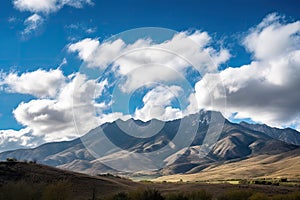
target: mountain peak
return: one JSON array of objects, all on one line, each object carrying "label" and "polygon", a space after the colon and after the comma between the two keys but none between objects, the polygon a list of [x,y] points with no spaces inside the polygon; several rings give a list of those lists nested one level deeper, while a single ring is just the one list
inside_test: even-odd
[{"label": "mountain peak", "polygon": [[[160,160],[153,164],[161,165],[157,172],[182,173],[189,171],[194,171],[201,170],[212,164],[219,164],[226,161],[232,161],[236,159],[242,160],[254,156],[268,154],[279,154],[294,150],[300,143],[300,135],[297,131],[290,129],[277,129],[266,126],[268,125],[252,124],[242,122],[238,124],[232,123],[225,119],[220,112],[201,110],[199,112],[185,117],[184,118],[166,122],[155,119],[144,122],[140,120],[130,119],[125,121],[121,120],[117,120],[113,122],[104,124],[92,130],[80,139],[64,142],[49,143],[33,149],[26,149],[0,153],[0,159],[13,158],[20,160],[36,160],[41,163],[72,170],[82,172],[93,174],[109,172],[119,173],[118,171],[105,163],[117,163],[121,169],[123,164],[127,166],[126,161],[130,156],[135,155],[134,161],[127,165],[140,166],[151,166],[151,160],[144,159],[149,155],[160,155],[160,153],[169,148],[172,150],[168,157]],[[109,151],[105,152],[104,157],[95,157],[95,152],[104,153],[100,148],[107,147],[106,140],[115,147]],[[223,127],[221,135],[215,131],[218,126]],[[99,140],[99,133],[100,129],[106,136]],[[179,127],[184,127],[183,131],[178,134]],[[138,157],[141,155],[146,155],[143,160]],[[180,144],[176,143],[176,137]],[[207,141],[215,141],[211,144]],[[182,141],[185,145],[180,146]],[[167,163],[166,167],[163,163]]]}]

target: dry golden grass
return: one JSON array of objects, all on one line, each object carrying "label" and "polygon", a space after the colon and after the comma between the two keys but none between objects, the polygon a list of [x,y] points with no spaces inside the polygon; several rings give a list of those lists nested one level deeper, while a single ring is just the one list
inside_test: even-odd
[{"label": "dry golden grass", "polygon": [[52,167],[44,165],[30,163],[18,162],[0,162],[0,186],[7,183],[12,182],[25,182],[29,184],[45,184],[58,183],[62,181],[70,184],[72,189],[76,195],[75,195],[74,199],[88,199],[92,197],[93,193],[97,196],[112,194],[118,191],[125,191],[132,190],[138,187],[140,185],[138,183],[125,179],[112,176],[91,176],[84,174],[73,172]]},{"label": "dry golden grass", "polygon": [[[198,191],[204,189],[215,197],[226,192],[226,191],[234,189],[250,189],[256,192],[265,193],[270,195],[277,194],[284,194],[293,192],[300,188],[295,187],[283,186],[261,185],[248,185],[216,184],[195,183],[197,182],[189,183],[184,182],[176,183],[148,182],[142,183],[134,182],[126,179],[115,177],[110,175],[106,176],[91,176],[87,175],[63,170],[43,165],[18,162],[0,162],[0,188],[7,183],[19,183],[17,182],[25,183],[33,187],[45,184],[49,185],[62,182],[70,186],[73,195],[72,199],[77,200],[92,199],[94,193],[96,197],[101,199],[104,197],[121,192],[138,191],[144,190],[148,188],[154,188],[159,190],[162,194],[166,194],[180,192],[187,192]],[[266,160],[273,161],[269,157],[265,159]],[[217,168],[211,168],[211,170],[215,170]]]},{"label": "dry golden grass", "polygon": [[278,155],[260,155],[237,162],[227,163],[219,165],[213,165],[209,167],[198,173],[192,174],[180,174],[164,176],[155,179],[152,181],[165,181],[176,182],[180,180],[187,181],[215,180],[243,179],[260,178],[287,178],[300,179],[300,153],[299,149],[292,152],[290,152]]}]

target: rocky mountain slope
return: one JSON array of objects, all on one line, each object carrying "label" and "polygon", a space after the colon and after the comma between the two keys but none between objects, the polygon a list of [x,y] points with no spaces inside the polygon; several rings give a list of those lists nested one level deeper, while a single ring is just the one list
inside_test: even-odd
[{"label": "rocky mountain slope", "polygon": [[[269,127],[265,125],[259,125],[243,123],[238,124],[232,123],[227,120],[219,113],[208,111],[201,111],[197,117],[191,115],[180,120],[176,120],[163,123],[157,120],[147,122],[137,121],[132,119],[125,121],[118,120],[112,123],[106,123],[92,130],[85,135],[82,140],[80,138],[71,141],[48,143],[33,149],[22,149],[0,153],[0,160],[4,160],[7,158],[15,158],[19,160],[36,160],[40,163],[74,171],[92,174],[107,173],[117,173],[117,171],[103,164],[100,159],[94,158],[90,152],[85,148],[88,144],[92,149],[103,145],[100,140],[94,140],[100,130],[104,131],[109,140],[121,149],[139,153],[148,153],[154,152],[170,144],[176,136],[180,127],[185,126],[189,128],[185,130],[188,133],[194,130],[196,132],[189,147],[184,146],[179,148],[162,161],[166,164],[161,168],[152,173],[164,175],[187,173],[198,173],[208,169],[209,167],[223,164],[229,162],[238,162],[261,156],[278,156],[292,153],[297,156],[299,152],[300,133],[291,129],[277,129]],[[138,132],[145,133],[145,128],[151,123],[164,124],[157,134],[146,137],[132,137]],[[113,149],[111,154],[106,155],[105,159],[122,163],[122,159],[126,160],[127,156],[123,157],[119,156],[119,150]],[[224,122],[222,133],[218,136],[211,127],[213,123],[213,127],[222,126],[218,122],[212,122],[212,115],[220,117],[218,121]],[[206,134],[209,129],[212,136],[216,135],[217,139],[214,144],[207,143],[206,138]],[[209,144],[211,151],[205,156],[198,156],[203,154],[203,146]],[[125,134],[121,127],[126,127],[126,132],[131,132],[133,135]],[[186,138],[179,138],[183,140]]]}]

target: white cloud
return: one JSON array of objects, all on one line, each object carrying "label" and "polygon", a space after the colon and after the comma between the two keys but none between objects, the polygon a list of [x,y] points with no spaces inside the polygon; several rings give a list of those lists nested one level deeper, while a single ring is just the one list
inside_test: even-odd
[{"label": "white cloud", "polygon": [[[192,66],[203,74],[217,70],[219,65],[229,59],[230,55],[227,49],[222,49],[218,51],[209,46],[211,41],[210,36],[205,32],[196,31],[192,32],[181,32],[176,34],[169,40],[157,44],[148,38],[142,38],[131,44],[127,44],[121,39],[117,39],[113,41],[108,41],[101,43],[96,39],[92,39],[88,38],[80,41],[74,44],[69,45],[69,52],[78,52],[79,58],[88,64],[89,67],[97,67],[103,70],[109,66],[107,65],[114,65],[115,73],[125,78],[125,82],[122,87],[123,91],[128,92],[139,87],[142,80],[146,82],[152,82],[164,80],[166,82],[174,79],[173,75],[174,71],[182,75],[188,67]],[[148,73],[138,73],[134,71],[142,66]],[[162,72],[160,71],[163,67],[173,69]],[[158,66],[156,71],[152,66]],[[151,70],[146,70],[147,67],[152,68]],[[161,76],[157,76],[157,74],[164,74]],[[155,76],[150,75],[155,73]]]},{"label": "white cloud", "polygon": [[25,28],[24,29],[21,33],[23,37],[27,37],[34,31],[38,30],[39,27],[44,23],[45,19],[46,16],[50,13],[56,12],[61,9],[65,6],[68,6],[76,8],[82,8],[85,4],[92,5],[94,5],[93,4],[92,0],[13,0],[13,2],[14,8],[22,12],[28,11],[32,13],[32,15],[28,17],[28,18],[24,20],[24,24]]},{"label": "white cloud", "polygon": [[82,8],[84,4],[88,4],[92,5],[94,3],[90,0],[13,0],[14,7],[19,10],[22,11],[27,11],[35,13],[40,13],[38,12],[49,14],[47,13],[55,12],[59,10],[66,5],[67,6],[69,6],[77,8]]},{"label": "white cloud", "polygon": [[89,59],[91,55],[99,46],[99,42],[97,39],[93,39],[87,38],[85,39],[80,41],[74,44],[69,45],[68,50],[71,52],[78,52],[79,57],[84,60],[88,62],[93,62],[89,60]]},{"label": "white cloud", "polygon": [[40,12],[45,12],[47,13],[55,11],[58,9],[57,0],[14,0],[13,3],[16,9],[20,10],[21,11]]},{"label": "white cloud", "polygon": [[299,32],[300,26],[300,22],[298,21],[292,23],[284,24],[281,22],[283,19],[275,13],[272,13],[265,18],[258,26],[250,30],[250,34],[245,38],[243,42],[246,47],[250,52],[254,54],[255,58],[264,60],[265,59],[272,59],[279,56],[286,54],[299,48],[300,40]]},{"label": "white cloud", "polygon": [[[103,114],[102,109],[107,109],[108,104],[95,102],[95,98],[101,96],[108,83],[106,79],[100,82],[93,80],[88,80],[83,74],[72,74],[66,77],[62,73],[60,69],[46,71],[39,69],[32,72],[28,72],[18,75],[17,73],[1,74],[2,78],[1,86],[3,84],[6,91],[33,95],[38,98],[27,102],[21,102],[13,111],[14,116],[18,123],[26,128],[17,131],[11,130],[0,130],[0,137],[1,151],[11,149],[23,147],[33,147],[45,142],[68,140],[76,138],[84,134],[93,128],[103,123],[121,118],[126,119],[130,118],[120,113]],[[94,115],[97,111],[98,116]],[[99,106],[101,103],[102,107]]]},{"label": "white cloud", "polygon": [[63,83],[65,82],[65,78],[62,71],[58,69],[47,71],[41,69],[31,72],[26,72],[20,75],[16,73],[2,74],[1,77],[0,85],[4,86],[5,89],[10,92],[33,95],[37,97],[55,97]]},{"label": "white cloud", "polygon": [[[96,84],[94,80],[87,81],[83,75],[78,74],[72,78],[71,76],[69,81],[60,89],[56,98],[52,99],[40,99],[32,100],[26,103],[22,102],[13,112],[17,121],[23,125],[32,129],[32,134],[38,136],[43,136],[45,141],[53,141],[71,139],[80,136],[76,131],[73,119],[73,111],[76,112],[76,121],[85,125],[80,127],[86,132],[98,124],[93,124],[95,121],[93,101]],[[77,91],[73,91],[75,87]]]},{"label": "white cloud", "polygon": [[31,135],[31,131],[30,128],[25,128],[17,131],[15,130],[10,129],[8,130],[0,130],[0,141],[1,151],[5,151],[17,149],[18,148],[33,147],[42,142],[44,141],[39,138],[35,137]]},{"label": "white cloud", "polygon": [[24,21],[25,28],[23,32],[21,33],[24,35],[30,34],[31,32],[35,31],[44,23],[44,19],[39,15],[38,14],[34,14],[30,16]]},{"label": "white cloud", "polygon": [[[300,25],[300,21],[289,23],[280,22],[281,17],[275,14],[271,14],[264,19],[256,28],[251,29],[250,33],[245,38],[244,43],[247,49],[251,51],[257,60],[252,61],[250,64],[242,66],[239,68],[229,68],[215,75],[222,79],[227,95],[227,113],[223,113],[228,117],[234,115],[235,118],[250,118],[255,121],[278,127],[293,126],[297,127],[300,124],[294,120],[300,118],[300,93],[298,92],[300,83],[299,75],[300,73],[300,45],[299,41]],[[205,83],[213,80],[212,75],[208,73],[203,79],[196,84],[196,88],[199,106],[204,107],[209,107],[212,94],[210,93],[205,94]],[[224,112],[224,108],[220,107],[217,102],[213,108]]]},{"label": "white cloud", "polygon": [[138,109],[135,110],[135,112],[134,116],[136,119],[140,119],[144,121],[148,121],[154,118],[166,121],[169,120],[177,119],[182,117],[182,113],[180,109],[178,108],[173,108],[172,105],[172,101],[177,100],[178,100],[178,98],[183,92],[182,88],[178,86],[169,86],[165,87],[161,86],[158,86],[148,92],[143,98],[143,102],[144,104],[142,108]]},{"label": "white cloud", "polygon": [[74,138],[75,134],[74,127],[72,123],[72,111],[70,106],[68,107],[60,102],[56,100],[42,99],[32,100],[30,102],[24,103],[19,104],[17,108],[13,112],[15,117],[18,122],[25,126],[30,127],[33,131],[33,135],[38,136],[44,136],[46,141],[61,140],[68,139],[68,137]]},{"label": "white cloud", "polygon": [[[61,86],[54,98],[41,98],[32,100],[28,102],[21,102],[13,112],[13,113],[17,121],[24,126],[30,128],[32,136],[42,138],[45,142],[67,140],[79,137],[86,133],[91,129],[103,123],[123,117],[120,113],[103,114],[100,109],[105,109],[108,105],[103,104],[103,108],[99,107],[100,104],[95,102],[95,97],[101,96],[105,87],[108,83],[107,80],[98,83],[96,80],[89,80],[83,75],[78,73],[65,77],[65,82]],[[98,112],[98,117],[94,112]],[[51,85],[49,85],[49,89],[51,89]]]}]

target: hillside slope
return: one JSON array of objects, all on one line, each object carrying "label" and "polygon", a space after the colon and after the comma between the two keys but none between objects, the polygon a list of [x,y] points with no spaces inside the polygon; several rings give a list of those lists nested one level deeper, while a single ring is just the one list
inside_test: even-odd
[{"label": "hillside slope", "polygon": [[63,170],[48,166],[39,164],[20,162],[0,162],[0,186],[7,183],[12,182],[24,182],[30,184],[48,184],[60,182],[71,184],[72,189],[75,194],[75,199],[89,199],[86,197],[91,197],[93,192],[98,196],[105,195],[119,191],[126,191],[131,190],[139,186],[139,184],[126,179],[116,177],[112,176],[91,176],[84,174]]},{"label": "hillside slope", "polygon": [[[198,120],[192,115],[185,118],[167,122],[161,122],[157,120],[146,122],[131,119],[126,121],[119,120],[111,123],[104,124],[88,132],[83,138],[91,147],[96,149],[102,144],[101,140],[97,140],[97,134],[99,134],[100,130],[104,130],[112,143],[117,144],[120,148],[138,153],[154,152],[170,143],[175,136],[178,129],[183,125],[190,121],[193,125],[186,130],[196,130],[196,134],[190,147],[185,147],[179,148],[163,160],[165,164],[162,168],[152,173],[156,173],[160,175],[165,175],[203,172],[212,166],[216,166],[229,162],[238,162],[242,161],[254,163],[259,161],[260,156],[279,156],[287,154],[294,154],[298,157],[300,147],[296,145],[300,139],[300,135],[297,131],[289,129],[276,129],[263,125],[253,125],[244,123],[238,124],[232,123],[227,120],[219,113],[211,111],[200,111]],[[33,149],[22,149],[0,153],[0,160],[4,160],[7,158],[15,158],[19,160],[35,160],[39,163],[79,172],[95,175],[101,173],[118,173],[118,171],[107,166],[99,159],[94,158],[83,143],[80,138],[71,141],[48,143]],[[216,142],[210,146],[211,150],[205,157],[201,156],[203,143],[208,130],[211,125],[211,116],[214,115],[219,117],[224,123],[223,129]],[[164,124],[155,136],[143,138],[134,138],[123,131],[120,126],[124,127],[134,135],[141,133],[145,133],[145,127],[152,122]],[[124,165],[119,168],[125,169],[128,166],[126,162],[127,156],[122,157],[118,156],[118,151],[112,151],[113,153],[107,155],[105,159]],[[133,163],[136,165],[146,165],[147,163]],[[214,126],[221,126],[222,124],[215,123]],[[217,134],[212,131],[212,135]],[[276,131],[276,138],[274,135]]]},{"label": "hillside slope", "polygon": [[196,173],[192,170],[187,173],[189,174],[178,174],[163,176],[153,180],[155,181],[172,181],[176,182],[180,180],[187,181],[214,180],[244,179],[269,178],[281,178],[296,179],[300,179],[300,149],[296,149],[285,153],[272,155],[265,154],[252,157],[239,161],[218,163],[214,163],[209,166],[201,171]]}]

